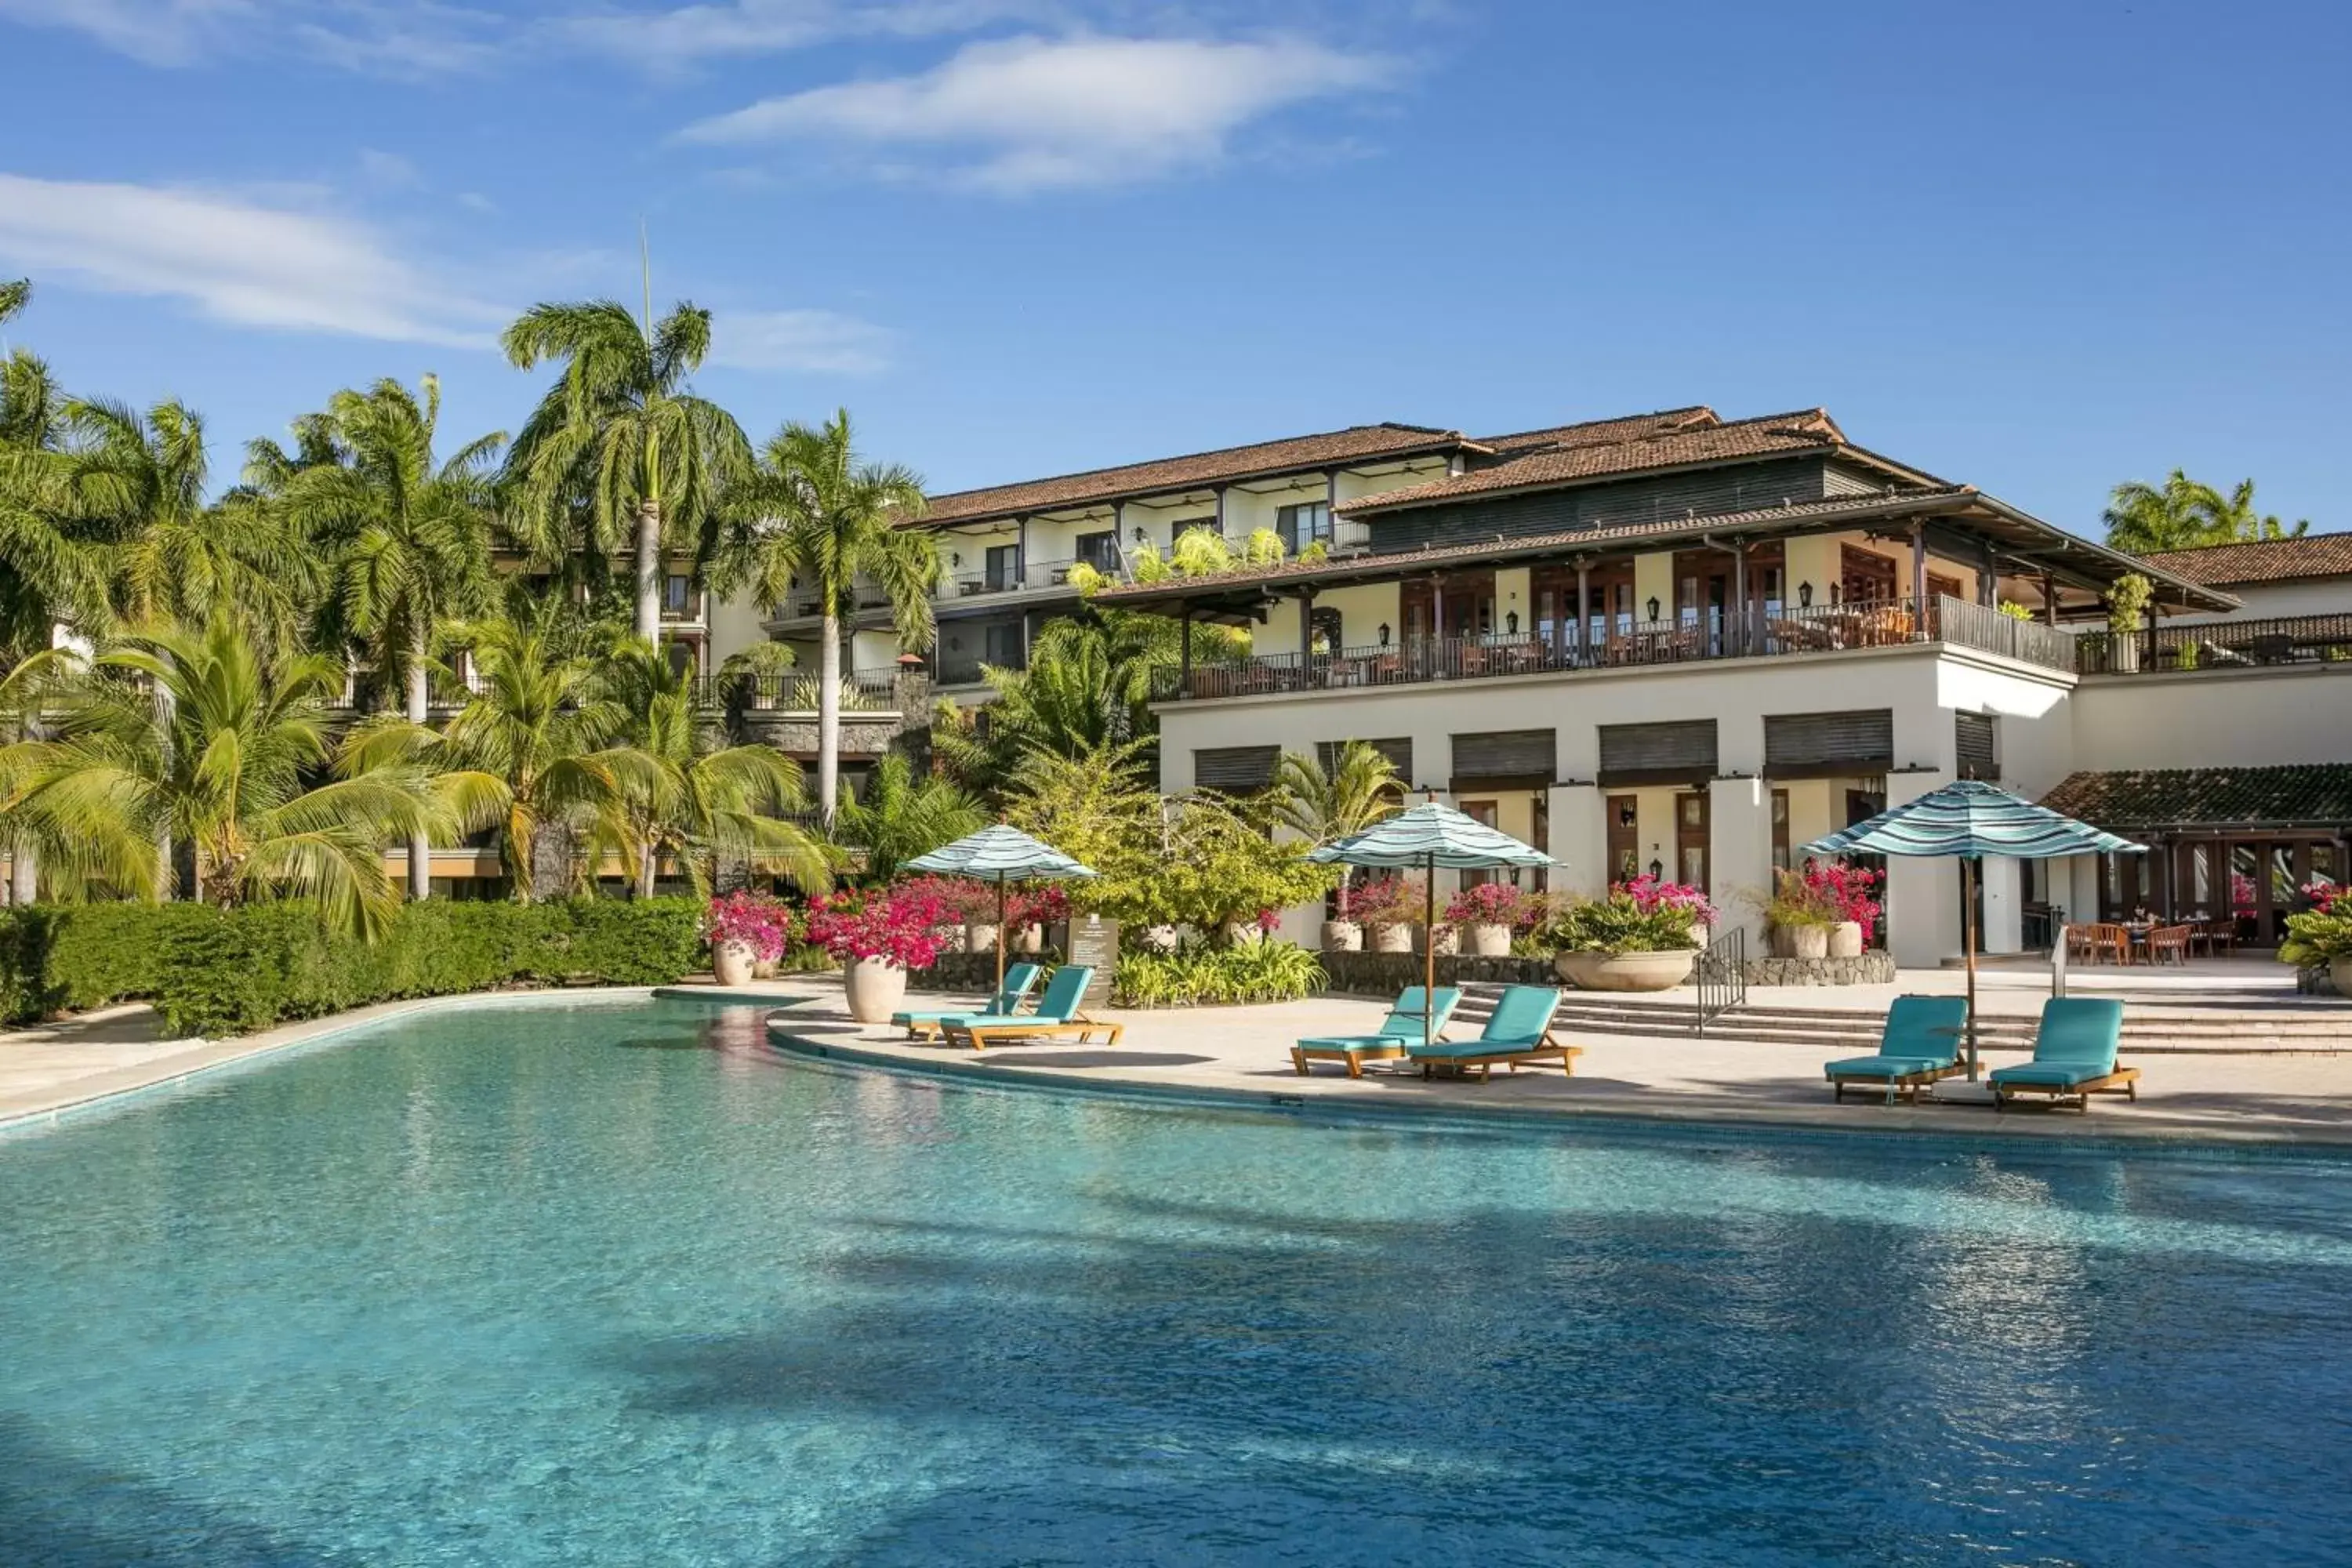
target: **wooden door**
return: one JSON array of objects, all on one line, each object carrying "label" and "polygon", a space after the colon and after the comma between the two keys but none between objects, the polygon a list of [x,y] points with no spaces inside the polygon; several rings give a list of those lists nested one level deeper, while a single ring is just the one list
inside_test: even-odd
[{"label": "wooden door", "polygon": [[[1465,800],[1457,803],[1457,808],[1463,815],[1489,828],[1498,827],[1498,802],[1492,800]],[[1478,886],[1496,879],[1496,871],[1489,869],[1465,869],[1460,874],[1460,885],[1465,888]]]},{"label": "wooden door", "polygon": [[1684,792],[1675,795],[1676,862],[1673,872],[1675,879],[1705,890],[1711,890],[1709,866],[1709,795],[1702,792]]},{"label": "wooden door", "polygon": [[1841,545],[1841,578],[1839,588],[1843,603],[1890,602],[1901,596],[1898,591],[1898,564],[1890,557],[1850,545]]},{"label": "wooden door", "polygon": [[1640,851],[1638,797],[1631,794],[1609,795],[1605,803],[1607,846],[1607,880],[1612,884],[1631,880],[1640,875],[1639,858]]}]

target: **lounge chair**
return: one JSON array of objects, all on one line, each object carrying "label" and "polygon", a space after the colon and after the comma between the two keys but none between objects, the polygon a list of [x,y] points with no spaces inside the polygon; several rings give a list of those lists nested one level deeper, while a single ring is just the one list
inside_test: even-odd
[{"label": "lounge chair", "polygon": [[1837,1059],[1824,1065],[1825,1077],[1832,1084],[1834,1100],[1841,1100],[1849,1083],[1880,1090],[1889,1105],[1902,1093],[1916,1104],[1919,1089],[1966,1070],[1958,1058],[1968,1016],[1966,998],[1956,996],[1907,994],[1895,998],[1887,1014],[1877,1055]]},{"label": "lounge chair", "polygon": [[940,1021],[940,1033],[949,1044],[980,1050],[990,1045],[1022,1040],[1076,1038],[1076,1043],[1089,1043],[1099,1034],[1105,1044],[1117,1045],[1123,1032],[1123,1025],[1093,1021],[1079,1007],[1095,971],[1090,966],[1070,965],[1055,972],[1034,1013],[1027,1016],[975,1014],[946,1016]]},{"label": "lounge chair", "polygon": [[1566,1074],[1573,1075],[1573,1059],[1582,1049],[1554,1039],[1549,1027],[1561,1001],[1559,988],[1514,984],[1504,989],[1479,1038],[1470,1040],[1409,1042],[1405,1052],[1428,1079],[1441,1066],[1458,1075],[1475,1068],[1482,1083],[1494,1065],[1507,1065],[1515,1073],[1518,1065],[1557,1060]]},{"label": "lounge chair", "polygon": [[1349,1078],[1361,1078],[1361,1062],[1370,1059],[1390,1059],[1403,1057],[1410,1043],[1429,1041],[1441,1034],[1463,997],[1458,987],[1437,987],[1433,1002],[1420,984],[1405,988],[1386,1017],[1366,1035],[1309,1037],[1297,1040],[1290,1053],[1297,1074],[1307,1076],[1310,1059],[1343,1060]]},{"label": "lounge chair", "polygon": [[[1039,964],[1024,962],[1013,964],[1006,972],[1003,985],[982,1011],[982,1015],[997,1016],[1019,1015],[1043,971]],[[926,1037],[939,1034],[943,1019],[965,1016],[970,1009],[961,1008],[900,1011],[891,1016],[890,1024],[907,1028],[909,1038]]]},{"label": "lounge chair", "polygon": [[2071,1098],[2085,1114],[2092,1093],[2120,1093],[2136,1101],[2139,1069],[2116,1065],[2122,1018],[2122,1002],[2110,998],[2067,997],[2049,999],[2043,1006],[2032,1062],[1995,1068],[1990,1075],[1997,1109],[2005,1109],[2009,1099],[2021,1094],[2042,1094],[2054,1101]]}]

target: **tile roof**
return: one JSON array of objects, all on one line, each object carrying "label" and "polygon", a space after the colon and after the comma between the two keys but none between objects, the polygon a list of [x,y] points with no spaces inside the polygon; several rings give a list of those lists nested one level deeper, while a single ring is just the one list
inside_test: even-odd
[{"label": "tile roof", "polygon": [[1968,503],[1979,495],[1970,486],[1945,486],[1886,495],[1850,497],[1739,511],[1494,539],[1476,542],[1310,561],[1295,559],[1266,566],[1238,568],[1213,575],[1167,579],[1160,583],[1102,587],[1095,596],[1101,601],[1153,597],[1181,591],[1283,583],[1323,576],[1384,575],[1496,557],[1629,541],[1696,536],[1717,531],[1783,521],[1806,522],[1853,515],[1862,519],[1895,510],[1934,510],[1938,502]]},{"label": "tile roof", "polygon": [[922,524],[980,521],[1085,505],[1157,492],[1178,490],[1318,467],[1455,450],[1474,445],[1460,431],[1392,423],[1383,423],[929,497]]},{"label": "tile roof", "polygon": [[2187,580],[2207,585],[2227,585],[2352,574],[2352,532],[2336,532],[2300,538],[2231,543],[2148,554],[2147,560]]},{"label": "tile roof", "polygon": [[2302,826],[2338,827],[2352,825],[2352,764],[2296,764],[2293,765],[2076,773],[2068,776],[2044,796],[2041,805],[2112,831],[2126,832],[2179,826]]},{"label": "tile roof", "polygon": [[1480,444],[1501,453],[1522,453],[1538,448],[1609,444],[1680,430],[1722,425],[1722,420],[1706,405],[1691,405],[1638,415],[1617,416],[1479,438]]},{"label": "tile roof", "polygon": [[1789,451],[1845,449],[1845,437],[1824,409],[1813,408],[1741,420],[1648,428],[1612,441],[1562,442],[1528,447],[1504,459],[1448,479],[1343,503],[1341,511],[1355,516],[1473,496],[1695,464],[1769,456]]}]

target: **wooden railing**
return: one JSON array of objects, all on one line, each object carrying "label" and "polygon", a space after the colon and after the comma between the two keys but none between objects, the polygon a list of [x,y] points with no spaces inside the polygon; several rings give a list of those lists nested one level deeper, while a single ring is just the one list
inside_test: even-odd
[{"label": "wooden railing", "polygon": [[2352,663],[2352,615],[2338,614],[2223,621],[2158,627],[2129,634],[2085,632],[2074,638],[2077,669],[2083,674],[2122,675],[2230,669],[2313,663]]},{"label": "wooden railing", "polygon": [[[746,674],[722,674],[702,678],[698,683],[698,698],[704,706],[719,710],[740,705],[745,711],[814,711],[822,678],[814,670],[755,677]],[[896,711],[897,686],[895,672],[887,670],[846,671],[840,679],[845,700],[841,707],[845,715],[864,712],[887,713]]]}]

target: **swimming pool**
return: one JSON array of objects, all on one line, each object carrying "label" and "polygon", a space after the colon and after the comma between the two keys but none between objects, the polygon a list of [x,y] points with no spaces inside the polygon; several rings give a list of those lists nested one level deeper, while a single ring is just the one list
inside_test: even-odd
[{"label": "swimming pool", "polygon": [[654,1003],[443,1012],[0,1146],[0,1553],[7,1563],[2342,1563],[2351,1550],[2352,1171],[2338,1163],[1599,1129],[1488,1131],[1337,1125],[980,1089],[778,1060],[748,1011]]}]

